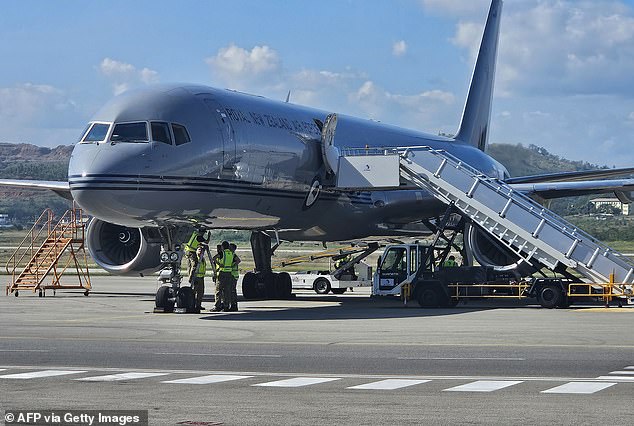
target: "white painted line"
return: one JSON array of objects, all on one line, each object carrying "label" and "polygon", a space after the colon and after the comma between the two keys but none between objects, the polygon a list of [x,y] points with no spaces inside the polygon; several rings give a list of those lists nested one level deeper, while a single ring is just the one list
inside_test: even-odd
[{"label": "white painted line", "polygon": [[341,378],[328,378],[306,377],[299,377],[277,381],[255,384],[251,386],[272,387],[299,387],[322,383],[338,380]]},{"label": "white painted line", "polygon": [[259,354],[241,354],[219,353],[191,353],[169,352],[162,352],[160,353],[155,353],[155,355],[168,355],[191,356],[212,356],[235,357],[255,357],[276,358],[280,358],[283,356],[274,354],[273,355]]},{"label": "white painted line", "polygon": [[41,350],[23,349],[0,349],[0,352],[51,352],[48,350]]},{"label": "white painted line", "polygon": [[84,378],[75,379],[81,381],[116,381],[138,379],[166,375],[170,373],[156,373],[134,372],[130,373],[125,373],[110,375],[100,376],[96,376]]},{"label": "white painted line", "polygon": [[168,381],[164,381],[161,383],[186,384],[205,384],[218,383],[243,379],[254,377],[251,376],[225,375],[208,375],[206,376],[196,377],[184,379],[180,379]]},{"label": "white painted line", "polygon": [[626,381],[630,381],[634,382],[634,376],[618,376],[614,375],[616,376],[600,376],[596,378],[599,380],[607,380]]},{"label": "white painted line", "polygon": [[59,376],[73,374],[85,373],[87,371],[67,370],[43,370],[45,371],[40,371],[24,373],[20,373],[5,375],[0,376],[0,378],[13,379],[28,379],[50,377]]},{"label": "white painted line", "polygon": [[540,392],[543,393],[570,394],[592,394],[615,385],[617,384],[615,383],[588,382],[571,382],[546,390]]},{"label": "white painted line", "polygon": [[522,381],[493,381],[479,380],[474,382],[450,388],[443,390],[446,391],[473,392],[490,392],[494,391],[515,385],[524,382]]},{"label": "white painted line", "polygon": [[634,366],[628,366],[623,369],[630,370],[634,370]]},{"label": "white painted line", "polygon": [[419,380],[397,379],[388,379],[384,380],[350,387],[346,388],[348,389],[379,390],[393,390],[416,385],[429,382],[431,380]]},{"label": "white painted line", "polygon": [[634,375],[634,370],[629,370],[631,371],[613,371],[608,374],[621,375]]},{"label": "white painted line", "polygon": [[525,361],[525,358],[507,358],[485,357],[399,357],[395,359],[402,360],[476,360],[481,361],[479,360],[512,361]]}]

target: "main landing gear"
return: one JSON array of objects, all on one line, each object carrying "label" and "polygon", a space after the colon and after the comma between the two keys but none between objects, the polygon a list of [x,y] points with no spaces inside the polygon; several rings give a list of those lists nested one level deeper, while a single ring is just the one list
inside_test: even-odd
[{"label": "main landing gear", "polygon": [[243,297],[248,300],[257,299],[287,299],[292,297],[292,283],[290,275],[286,272],[274,273],[271,267],[271,260],[275,247],[271,247],[271,238],[266,234],[262,232],[253,232],[250,239],[255,266],[255,271],[246,273],[243,278],[242,285],[242,289]]}]

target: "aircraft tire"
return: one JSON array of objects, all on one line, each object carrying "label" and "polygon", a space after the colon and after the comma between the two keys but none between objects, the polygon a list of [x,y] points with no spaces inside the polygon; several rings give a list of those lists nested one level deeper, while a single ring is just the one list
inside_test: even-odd
[{"label": "aircraft tire", "polygon": [[251,300],[257,298],[257,291],[256,286],[257,282],[257,278],[256,274],[252,272],[249,272],[244,275],[242,283],[242,293],[245,300]]},{"label": "aircraft tire", "polygon": [[176,299],[176,306],[179,308],[185,308],[186,312],[191,313],[189,312],[194,312],[195,306],[195,299],[193,291],[191,287],[181,287],[178,291]]},{"label": "aircraft tire", "polygon": [[264,286],[263,289],[263,293],[260,298],[267,299],[276,299],[277,297],[276,274],[271,273],[260,277],[263,281]]},{"label": "aircraft tire", "polygon": [[155,300],[155,304],[157,308],[161,308],[167,310],[172,310],[174,305],[172,300],[170,302],[171,290],[171,286],[161,286],[158,290],[156,294]]},{"label": "aircraft tire", "polygon": [[285,272],[281,272],[283,273],[276,274],[275,285],[276,285],[277,297],[279,299],[290,299],[292,292],[292,280],[289,274]]},{"label": "aircraft tire", "polygon": [[330,282],[325,278],[319,278],[314,282],[313,287],[314,291],[318,294],[327,294],[329,293],[331,289]]},{"label": "aircraft tire", "polygon": [[560,288],[554,285],[546,285],[539,290],[537,299],[541,306],[548,309],[552,309],[558,306],[562,301],[563,295]]}]

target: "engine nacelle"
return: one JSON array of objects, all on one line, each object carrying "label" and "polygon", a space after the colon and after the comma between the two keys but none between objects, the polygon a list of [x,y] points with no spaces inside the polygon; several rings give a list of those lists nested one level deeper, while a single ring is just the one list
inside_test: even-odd
[{"label": "engine nacelle", "polygon": [[160,254],[161,244],[160,234],[156,230],[149,228],[133,228],[117,225],[93,218],[87,226],[86,237],[87,247],[92,258],[99,266],[108,272],[117,275],[141,275],[154,272],[161,268]]},{"label": "engine nacelle", "polygon": [[464,231],[464,243],[468,258],[476,261],[483,266],[490,266],[499,271],[515,271],[523,276],[532,273],[535,269],[534,267],[523,260],[509,249],[505,247],[494,238],[475,225],[467,224]]}]

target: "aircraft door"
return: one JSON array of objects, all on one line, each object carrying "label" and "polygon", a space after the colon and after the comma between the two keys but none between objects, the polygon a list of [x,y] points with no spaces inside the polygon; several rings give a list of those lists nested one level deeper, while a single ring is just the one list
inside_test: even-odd
[{"label": "aircraft door", "polygon": [[229,118],[220,105],[212,99],[205,98],[204,101],[214,117],[217,124],[220,130],[222,140],[223,160],[223,164],[222,166],[224,170],[233,169],[236,161],[236,147],[235,132]]},{"label": "aircraft door", "polygon": [[391,246],[383,255],[378,272],[379,276],[379,290],[390,290],[408,277],[408,248],[405,246]]}]

